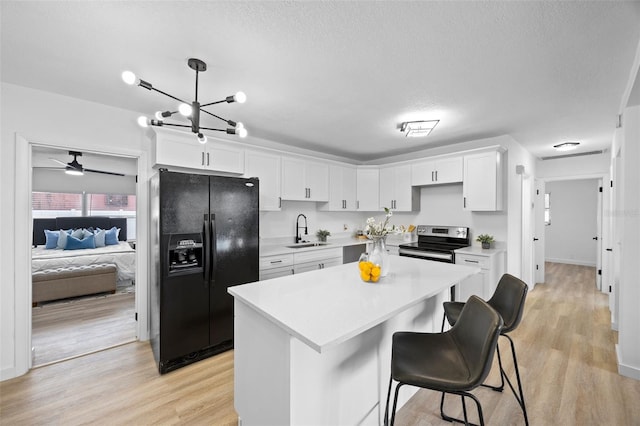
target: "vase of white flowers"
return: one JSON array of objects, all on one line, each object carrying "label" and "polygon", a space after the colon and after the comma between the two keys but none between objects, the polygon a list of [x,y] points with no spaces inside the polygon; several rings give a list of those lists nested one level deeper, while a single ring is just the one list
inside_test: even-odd
[{"label": "vase of white flowers", "polygon": [[395,225],[390,225],[389,221],[392,215],[392,211],[385,207],[385,220],[382,222],[378,222],[372,217],[368,218],[364,232],[367,237],[372,240],[373,247],[369,256],[369,260],[375,265],[379,265],[381,271],[380,276],[384,277],[388,274],[390,267],[390,258],[386,248],[386,236],[391,233],[397,233]]}]

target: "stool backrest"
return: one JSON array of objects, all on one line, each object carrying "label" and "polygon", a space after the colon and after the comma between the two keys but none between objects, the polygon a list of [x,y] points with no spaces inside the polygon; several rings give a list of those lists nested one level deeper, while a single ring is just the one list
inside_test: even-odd
[{"label": "stool backrest", "polygon": [[528,291],[528,286],[521,280],[509,274],[505,273],[501,278],[492,297],[486,302],[491,306],[500,314],[504,322],[502,333],[508,333],[517,327],[521,320],[523,314],[526,296]]},{"label": "stool backrest", "polygon": [[469,370],[470,380],[474,387],[483,383],[491,368],[494,353],[503,323],[502,319],[498,313],[484,301],[476,296],[471,296],[466,303],[457,322],[449,331],[461,352]]}]

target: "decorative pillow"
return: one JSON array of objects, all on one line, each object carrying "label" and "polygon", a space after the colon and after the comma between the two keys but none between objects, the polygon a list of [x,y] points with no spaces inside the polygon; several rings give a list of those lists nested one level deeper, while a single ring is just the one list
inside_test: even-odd
[{"label": "decorative pillow", "polygon": [[112,228],[106,231],[105,234],[105,245],[117,245],[119,244],[118,239],[119,229],[115,227],[112,227]]},{"label": "decorative pillow", "polygon": [[95,239],[94,235],[90,235],[84,239],[80,239],[76,238],[72,235],[69,235],[66,241],[65,250],[87,249],[91,249],[96,247],[95,243]]},{"label": "decorative pillow", "polygon": [[97,229],[94,233],[95,239],[95,243],[96,247],[103,247],[106,245],[105,242],[105,237],[106,231],[102,229],[98,228]]},{"label": "decorative pillow", "polygon": [[45,247],[45,249],[53,249],[57,248],[58,241],[59,235],[59,231],[56,231],[44,230],[46,242]]},{"label": "decorative pillow", "polygon": [[83,235],[81,239],[87,238],[89,236],[94,235],[94,233],[92,229],[90,228],[88,229],[83,229]]},{"label": "decorative pillow", "polygon": [[84,237],[84,229],[82,228],[77,228],[72,231],[70,235],[78,239],[83,239]]},{"label": "decorative pillow", "polygon": [[71,229],[67,230],[62,230],[62,228],[59,232],[59,236],[57,246],[58,248],[63,249],[65,248],[66,244],[67,237],[71,234],[72,230]]}]

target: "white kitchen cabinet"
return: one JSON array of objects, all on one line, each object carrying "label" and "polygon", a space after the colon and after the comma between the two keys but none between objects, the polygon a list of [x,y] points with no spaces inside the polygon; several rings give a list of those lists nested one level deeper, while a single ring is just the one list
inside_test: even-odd
[{"label": "white kitchen cabinet", "polygon": [[395,211],[414,211],[419,210],[420,197],[418,188],[411,185],[411,165],[402,165],[400,166],[380,168],[379,193],[379,209],[383,209],[387,207]]},{"label": "white kitchen cabinet", "polygon": [[357,201],[357,211],[379,211],[379,168],[358,168],[356,172],[357,190],[356,189]]},{"label": "white kitchen cabinet", "polygon": [[356,190],[357,182],[356,169],[353,167],[349,167],[337,165],[329,165],[329,202],[321,207],[321,210],[328,211],[356,211]]},{"label": "white kitchen cabinet", "polygon": [[282,189],[281,196],[283,200],[312,201],[329,201],[329,164],[294,158],[282,157]]},{"label": "white kitchen cabinet", "polygon": [[499,211],[503,209],[503,177],[504,173],[503,168],[502,154],[501,150],[492,150],[486,152],[464,155],[463,178],[463,209],[470,211]]},{"label": "white kitchen cabinet", "polygon": [[474,246],[455,250],[455,263],[457,264],[480,267],[482,272],[465,280],[456,287],[456,300],[465,302],[470,295],[476,295],[487,301],[493,294],[499,280],[505,272],[505,251],[501,249],[481,249]]},{"label": "white kitchen cabinet", "polygon": [[449,157],[433,159],[427,159],[411,165],[411,185],[416,186],[463,182],[463,156],[457,156],[455,157]]},{"label": "white kitchen cabinet", "polygon": [[293,266],[294,262],[294,257],[292,253],[277,255],[261,256],[259,260],[259,279],[262,280],[294,274],[294,270]]},{"label": "white kitchen cabinet", "polygon": [[342,247],[333,247],[331,248],[327,248],[294,253],[294,264],[293,268],[295,274],[340,265],[342,264]]},{"label": "white kitchen cabinet", "polygon": [[281,156],[257,152],[247,151],[246,154],[245,177],[259,177],[259,209],[262,211],[281,211]]},{"label": "white kitchen cabinet", "polygon": [[200,144],[192,133],[184,133],[157,129],[155,139],[152,145],[152,165],[171,166],[200,170],[206,170],[240,174],[244,173],[244,150],[216,140],[212,138],[205,144]]}]

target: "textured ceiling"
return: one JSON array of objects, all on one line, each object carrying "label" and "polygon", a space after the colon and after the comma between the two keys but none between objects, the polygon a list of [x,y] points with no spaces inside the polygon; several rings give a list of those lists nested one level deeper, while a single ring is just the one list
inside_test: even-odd
[{"label": "textured ceiling", "polygon": [[[210,107],[211,112],[246,124],[252,136],[363,161],[481,138],[509,134],[538,157],[553,155],[551,145],[569,140],[582,142],[581,151],[608,148],[640,39],[640,2],[466,2],[410,1],[309,2],[75,1],[15,2],[1,1],[2,81],[151,114],[158,109],[176,109],[164,96],[121,83],[120,72],[128,68],[161,90],[191,101],[194,93],[194,73],[185,63],[190,56],[206,61],[208,70],[200,75],[200,101],[215,101],[242,89],[248,96],[247,103]],[[404,138],[398,129],[400,121],[441,119],[428,138]],[[202,126],[218,127],[216,120],[205,115]]]}]

